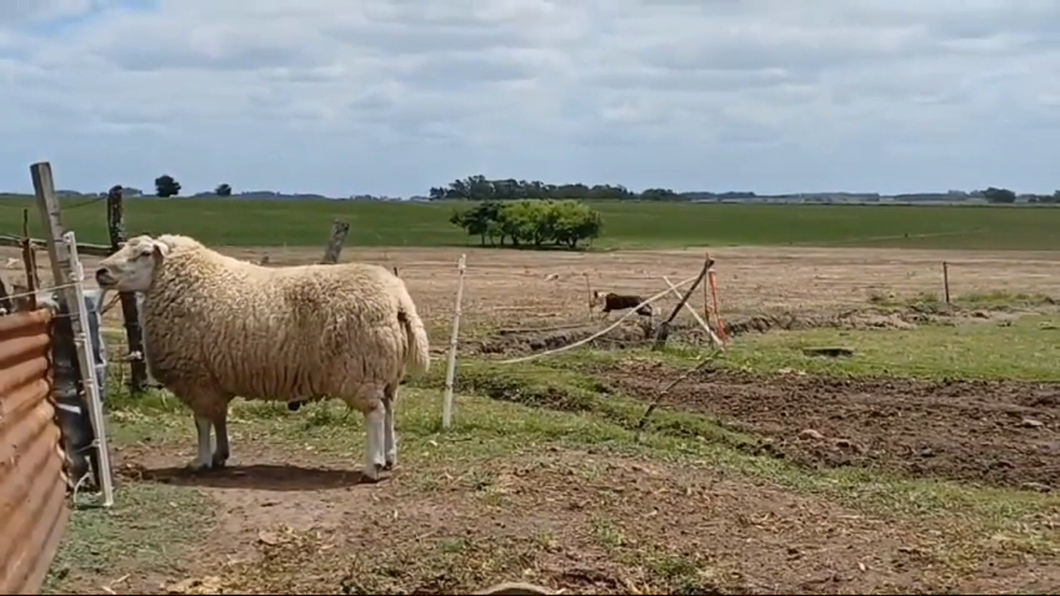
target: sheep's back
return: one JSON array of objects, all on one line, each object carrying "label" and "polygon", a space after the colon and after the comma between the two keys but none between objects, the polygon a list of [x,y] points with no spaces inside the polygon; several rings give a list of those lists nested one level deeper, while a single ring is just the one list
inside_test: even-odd
[{"label": "sheep's back", "polygon": [[150,310],[145,309],[145,338],[148,343],[153,375],[167,386],[247,398],[287,401],[324,395],[348,397],[399,377],[407,342],[397,314],[398,300],[385,268],[356,264],[269,269],[237,261],[213,268],[208,277],[200,266],[193,287],[189,288],[187,274],[174,276],[175,282],[151,298]]}]

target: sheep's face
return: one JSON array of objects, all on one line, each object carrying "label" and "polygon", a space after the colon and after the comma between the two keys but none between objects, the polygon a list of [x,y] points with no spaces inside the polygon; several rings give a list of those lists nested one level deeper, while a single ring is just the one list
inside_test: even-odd
[{"label": "sheep's face", "polygon": [[164,259],[168,253],[168,245],[149,236],[144,235],[131,238],[116,252],[101,261],[95,275],[98,284],[102,289],[124,291],[145,292],[150,288],[156,269],[161,266]]},{"label": "sheep's face", "polygon": [[589,303],[590,308],[594,308],[598,306],[603,303],[603,297],[598,291],[594,290],[591,295]]}]

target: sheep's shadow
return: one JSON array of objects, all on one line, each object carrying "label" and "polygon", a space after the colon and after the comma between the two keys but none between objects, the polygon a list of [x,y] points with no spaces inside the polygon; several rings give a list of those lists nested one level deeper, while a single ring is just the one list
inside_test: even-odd
[{"label": "sheep's shadow", "polygon": [[373,484],[358,470],[342,470],[291,465],[254,464],[242,466],[229,466],[225,468],[201,471],[193,471],[185,467],[172,467],[141,470],[139,476],[144,481],[174,485],[227,489],[241,489],[279,491],[295,491],[346,488],[362,484]]}]

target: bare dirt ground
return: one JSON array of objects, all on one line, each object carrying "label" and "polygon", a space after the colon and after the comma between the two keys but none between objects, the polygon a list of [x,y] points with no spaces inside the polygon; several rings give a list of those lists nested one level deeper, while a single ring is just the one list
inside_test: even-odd
[{"label": "bare dirt ground", "polygon": [[[724,417],[735,428],[768,438],[762,451],[809,466],[855,466],[875,468],[909,477],[934,477],[1039,490],[1060,488],[1060,384],[1024,383],[1013,381],[961,381],[933,382],[904,379],[871,380],[822,378],[793,374],[770,378],[730,371],[716,370],[704,373],[667,393],[667,404]],[[603,374],[625,391],[650,398],[680,372],[660,363],[629,362]]]},{"label": "bare dirt ground", "polygon": [[[613,454],[552,450],[512,454],[471,469],[456,462],[432,471],[436,478],[427,491],[412,470],[377,485],[359,484],[347,461],[272,453],[257,456],[246,442],[240,446],[243,460],[267,459],[281,466],[232,469],[204,478],[192,478],[179,469],[184,457],[160,449],[122,451],[118,462],[127,470],[148,469],[147,481],[196,486],[221,504],[214,529],[199,548],[200,556],[156,570],[135,570],[124,576],[121,591],[185,593],[279,593],[409,594],[466,593],[505,578],[531,581],[565,593],[769,594],[774,593],[862,594],[867,593],[999,593],[1014,589],[1043,594],[1060,584],[1060,569],[993,544],[989,565],[975,563],[981,552],[954,552],[946,542],[960,540],[961,526],[942,520],[928,522],[870,515],[818,498],[797,495],[778,487],[733,479],[708,468],[671,465]],[[964,566],[964,574],[953,575],[952,565]]]},{"label": "bare dirt ground", "polygon": [[[941,262],[949,261],[951,292],[955,295],[1002,290],[1060,295],[1060,252],[990,252],[865,249],[755,248],[709,248],[715,261],[723,316],[749,315],[772,310],[804,312],[863,306],[872,295],[912,296],[920,292],[942,293]],[[704,250],[619,251],[604,253],[571,253],[442,248],[432,249],[347,247],[341,260],[360,260],[398,268],[400,276],[406,280],[425,320],[444,329],[452,316],[457,283],[456,264],[462,252],[468,259],[463,308],[468,323],[543,324],[587,316],[586,273],[594,289],[647,296],[666,289],[662,276],[675,283],[696,275],[702,264]],[[223,252],[255,262],[268,255],[270,265],[312,263],[322,252],[315,248],[219,248]],[[25,278],[14,264],[1,273],[8,282]],[[0,258],[8,261],[19,256],[16,248],[0,248]],[[108,324],[119,325],[120,317],[116,308],[107,317]],[[99,259],[85,258],[85,270],[91,273]],[[660,303],[673,306],[677,300],[668,298]],[[40,258],[44,270],[48,259]]]}]

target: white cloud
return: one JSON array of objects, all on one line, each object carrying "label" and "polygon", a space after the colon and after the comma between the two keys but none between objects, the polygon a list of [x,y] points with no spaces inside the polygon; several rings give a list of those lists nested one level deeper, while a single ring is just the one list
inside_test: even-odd
[{"label": "white cloud", "polygon": [[234,187],[348,194],[365,192],[409,195],[469,174],[711,190],[924,190],[1007,185],[1022,190],[1050,191],[1060,185],[1046,159],[1060,132],[1060,3],[1052,0],[824,0],[812,3],[769,0],[381,0],[356,4],[335,0],[259,0],[249,3],[184,0],[6,0],[0,7],[0,189],[27,189],[29,162],[51,160],[61,187],[97,190],[119,183],[145,187],[165,171],[194,191],[229,181]]}]

